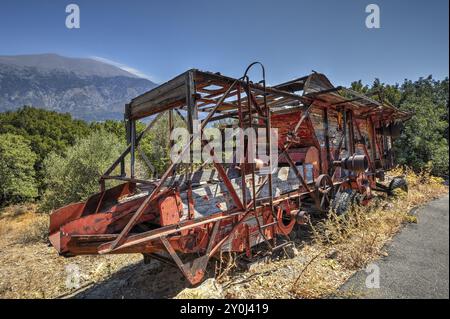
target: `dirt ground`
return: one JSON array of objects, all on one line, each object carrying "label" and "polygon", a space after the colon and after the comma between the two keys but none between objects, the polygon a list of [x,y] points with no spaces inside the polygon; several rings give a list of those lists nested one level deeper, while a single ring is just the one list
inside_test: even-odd
[{"label": "dirt ground", "polygon": [[[299,229],[299,237],[295,242],[296,249],[290,249],[268,262],[259,264],[248,270],[233,268],[228,272],[222,272],[226,267],[222,264],[221,273],[217,271],[217,261],[213,260],[209,268],[209,276],[220,275],[217,280],[221,292],[215,297],[232,298],[321,298],[333,296],[341,285],[355,272],[371,260],[385,254],[383,247],[405,222],[420,222],[407,214],[411,209],[448,192],[448,187],[442,185],[441,181],[432,180],[425,183],[413,176],[409,178],[410,188],[409,194],[394,200],[378,199],[373,207],[367,208],[369,212],[355,213],[357,227],[349,222],[345,230],[337,229],[332,221],[326,222],[318,220]],[[180,298],[188,297],[195,298],[212,297],[189,289],[189,285],[178,270],[153,260],[150,264],[144,264],[142,256],[138,254],[126,255],[80,256],[69,258],[60,257],[44,238],[42,229],[47,227],[48,215],[35,213],[35,206],[15,207],[2,212],[0,216],[0,298]],[[327,236],[315,234],[320,231]]]},{"label": "dirt ground", "polygon": [[[22,244],[7,242],[3,241],[0,246],[0,298],[7,298],[174,298],[190,286],[178,270],[153,260],[150,264],[144,264],[142,256],[137,254],[123,255],[93,256],[79,256],[72,258],[60,257],[53,248],[44,243]],[[239,298],[243,296],[255,298],[295,298],[296,296],[288,291],[299,272],[317,252],[315,246],[309,246],[299,247],[297,256],[293,258],[287,258],[281,254],[278,260],[259,264],[248,271],[241,269],[235,271],[224,280],[220,280],[226,298]],[[330,270],[328,275],[333,286],[337,288],[354,272],[336,268],[332,261],[323,265]],[[214,274],[215,261],[211,261],[209,269],[210,275]],[[79,274],[79,282],[72,280],[74,274]],[[266,279],[278,277],[276,283]],[[261,285],[266,289],[262,292]]]}]

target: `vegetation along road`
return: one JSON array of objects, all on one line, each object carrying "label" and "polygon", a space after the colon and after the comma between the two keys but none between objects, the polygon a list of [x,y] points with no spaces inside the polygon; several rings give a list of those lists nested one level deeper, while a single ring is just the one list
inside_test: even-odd
[{"label": "vegetation along road", "polygon": [[366,288],[367,273],[363,270],[358,272],[341,288],[345,291],[351,291],[364,298],[449,298],[449,194],[428,204],[417,211],[418,224],[409,224],[392,242],[387,249],[388,255],[375,263],[379,268],[379,288]]}]

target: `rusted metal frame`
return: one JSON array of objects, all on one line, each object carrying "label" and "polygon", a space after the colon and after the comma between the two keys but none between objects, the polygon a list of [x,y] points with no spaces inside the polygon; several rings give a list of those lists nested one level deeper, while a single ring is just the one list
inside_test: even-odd
[{"label": "rusted metal frame", "polygon": [[187,266],[182,261],[170,243],[164,235],[162,238],[161,236],[161,241],[168,252],[176,264],[183,274],[190,282],[194,281],[193,275],[192,274],[189,270]]},{"label": "rusted metal frame", "polygon": [[[264,109],[267,113],[265,115],[259,106],[258,103],[250,89],[248,88],[247,94],[248,94],[249,119],[250,125],[253,129],[252,114],[252,102],[257,111],[261,116],[265,116],[264,120],[266,124],[266,141],[270,147],[270,112],[267,105],[267,94],[264,93],[263,97]],[[257,197],[259,194],[259,190],[262,190],[262,188],[256,189],[255,172],[255,168],[256,167],[252,166],[252,189],[253,197],[251,202],[253,205],[253,209],[255,213],[255,217],[257,222],[258,230],[271,250],[276,243],[274,237],[273,240],[274,242],[272,246],[265,235],[259,220],[257,213]],[[270,209],[273,215],[273,204],[272,181],[272,172],[269,173],[267,181],[269,182],[269,191]],[[255,132],[256,140],[256,147],[258,139],[257,132]],[[251,255],[250,246],[250,240],[248,244],[249,248],[249,255]],[[263,86],[265,89],[265,79],[263,79]],[[266,146],[266,154],[267,152],[267,144]],[[269,162],[270,168],[272,164]],[[263,184],[267,183],[265,180]],[[269,149],[269,156],[270,154],[270,148]]]},{"label": "rusted metal frame", "polygon": [[[248,77],[246,78],[247,84],[246,88],[245,86],[247,97],[248,109],[249,111],[248,116],[249,126],[253,131],[252,105],[251,92],[249,84],[249,79]],[[256,210],[256,196],[255,175],[255,165],[251,165],[252,190],[252,200],[253,204],[255,212]],[[247,165],[248,161],[248,143],[247,144],[247,149],[244,151],[247,155],[245,158],[247,159],[244,165],[248,166]],[[255,137],[257,133],[258,132],[255,132]],[[255,143],[256,147],[257,143]]]},{"label": "rusted metal frame", "polygon": [[202,278],[207,265],[208,261],[210,257],[210,252],[213,244],[217,236],[218,231],[220,223],[220,221],[215,221],[211,236],[209,236],[209,240],[207,249],[204,256],[197,258],[200,262],[197,264],[193,263],[191,267],[184,263],[182,261],[168,240],[166,236],[161,237],[161,241],[185,277],[193,284],[197,283],[201,278],[195,278],[197,274],[197,271],[200,271]]},{"label": "rusted metal frame", "polygon": [[[237,118],[239,114],[238,115],[238,111],[229,111],[227,112],[220,112],[220,115],[217,116],[211,119],[211,121],[222,120],[220,119],[229,118]],[[269,109],[276,107],[280,104],[280,106],[288,104],[289,101],[293,101],[293,103],[299,103],[301,102],[297,100],[293,100],[292,98],[283,98],[283,102],[282,100],[277,101],[273,103],[267,103]],[[275,114],[279,114],[283,112],[283,111],[284,110],[279,110],[276,112],[272,112],[272,114],[277,113]],[[293,108],[290,108],[285,110],[284,111],[288,112],[292,112]],[[247,114],[247,111],[243,110],[245,111],[242,111],[243,114]],[[242,103],[243,108],[245,105],[246,107],[246,103]],[[252,111],[253,114],[257,113],[256,111]],[[296,108],[301,109],[301,106]],[[237,110],[237,106],[236,104],[236,108]]]},{"label": "rusted metal frame", "polygon": [[347,124],[346,124],[348,128],[350,149],[349,152],[352,155],[356,153],[356,149],[354,133],[354,126],[352,125],[353,121],[354,112],[351,110],[349,110],[348,113],[346,111],[346,120]]},{"label": "rusted metal frame", "polygon": [[358,101],[362,99],[361,97],[356,97],[358,98],[348,99],[344,101],[336,102],[331,104],[332,106],[336,106],[340,105],[354,102]]},{"label": "rusted metal frame", "polygon": [[341,87],[342,90],[353,95],[354,96],[360,98],[361,100],[365,100],[365,101],[370,103],[374,105],[382,106],[383,104],[365,95],[359,93],[351,89],[343,87]]},{"label": "rusted metal frame", "polygon": [[[382,167],[384,170],[385,165],[384,152],[384,148],[383,144],[382,135],[378,137],[375,135],[376,140],[376,144],[379,154]],[[380,119],[379,124],[379,128],[382,129],[382,123]]]},{"label": "rusted metal frame", "polygon": [[[371,145],[372,161],[375,161],[376,159],[376,148],[375,133],[374,122],[370,116],[367,120],[368,121],[369,129],[368,131]],[[376,170],[375,165],[373,168],[375,173]]]},{"label": "rusted metal frame", "polygon": [[152,177],[154,177],[153,173],[154,174],[155,173],[153,169],[153,166],[150,161],[146,155],[142,150],[138,144],[137,150],[139,155],[141,156],[145,163],[152,173]]},{"label": "rusted metal frame", "polygon": [[[243,210],[247,209],[242,203],[238,195],[226,173],[226,172],[215,155],[214,150],[210,148],[209,144],[208,144],[203,141],[202,142],[203,145],[212,157],[214,166],[229,192],[234,202],[238,209]],[[219,102],[214,109],[207,116],[202,123],[201,132],[209,121],[214,113],[220,105]],[[231,92],[231,91],[238,83],[237,79],[228,89],[221,99],[222,103],[227,96],[227,93]]]},{"label": "rusted metal frame", "polygon": [[[304,113],[300,119],[297,123],[292,133],[294,136],[300,128],[303,122],[308,118],[310,114],[309,114],[313,106],[314,101],[312,101],[308,106],[304,112]],[[292,143],[291,141],[285,148],[289,148]]]},{"label": "rusted metal frame", "polygon": [[[280,106],[281,106],[288,104],[291,100],[292,104],[294,103],[300,103],[301,101],[297,99],[293,99],[292,97],[283,97],[283,98],[277,101],[271,102],[273,103],[267,102],[267,106],[270,108],[274,108]],[[213,118],[212,120],[219,120],[221,119],[231,117],[229,118],[237,117],[238,115],[238,111],[234,111],[229,110],[229,111],[218,116]],[[244,100],[242,103],[242,107],[243,107],[247,106],[247,102],[246,104]],[[268,99],[272,100],[275,98],[269,96]],[[202,109],[202,111],[205,111],[209,109],[209,107],[207,108]],[[255,100],[259,101],[264,99],[259,98]],[[247,111],[243,111],[243,114],[247,114]],[[237,110],[237,103],[234,108]],[[252,111],[252,113],[257,113],[257,111]],[[236,101],[231,102],[236,103]],[[226,110],[222,110],[222,112],[224,111]]]},{"label": "rusted metal frame", "polygon": [[[333,155],[333,160],[339,160],[339,155],[342,149],[343,142],[344,140],[344,136],[342,136],[339,142],[338,147]],[[332,167],[331,173],[330,175],[333,182],[334,182],[335,178],[335,175],[337,171],[337,166],[336,168],[333,164]]]},{"label": "rusted metal frame", "polygon": [[382,148],[380,144],[381,144],[381,139],[376,137],[375,136],[375,141],[378,153],[379,153],[379,157],[382,163],[384,162],[383,153]]},{"label": "rusted metal frame", "polygon": [[[287,145],[280,149],[280,152],[278,156],[278,160],[280,160],[283,156],[287,159],[289,164],[293,169],[297,177],[302,184],[308,192],[311,192],[307,184],[301,175],[301,174],[298,169],[295,165],[287,152],[290,147],[291,147],[293,143],[288,141]],[[305,113],[298,122],[292,134],[296,134],[301,125],[306,118],[309,117],[309,113],[311,109],[313,106],[313,102],[311,102],[311,104],[306,108]],[[267,182],[269,178],[266,178],[262,183],[259,188],[257,192],[258,193],[260,192]],[[319,151],[320,153],[320,148]]]},{"label": "rusted metal frame", "polygon": [[210,146],[210,145],[203,141],[203,147],[209,152],[212,157],[214,166],[225,185],[231,196],[236,206],[239,210],[245,210],[245,208],[240,199],[236,191],[227,175],[225,170],[221,164],[220,163],[215,154],[213,149]]},{"label": "rusted metal frame", "polygon": [[[388,143],[386,134],[382,134],[381,139],[382,139],[383,151],[383,157],[385,166],[384,167],[385,169],[388,168],[388,164],[387,163],[389,162],[387,157],[388,153]],[[382,121],[381,127],[383,127],[385,125],[385,121]]]},{"label": "rusted metal frame", "polygon": [[[272,214],[275,222],[277,220],[275,212],[274,214],[273,191],[272,166],[271,151],[272,153],[271,143],[272,145],[271,136],[271,120],[270,107],[267,101],[267,91],[264,66],[262,67],[263,71],[263,86],[264,90],[263,95],[263,100],[265,113],[266,135],[266,154],[268,157],[270,173],[267,176],[267,180],[269,184],[269,200],[270,210]],[[273,241],[273,245],[268,241],[261,227],[257,213],[255,209],[255,216],[257,220],[258,228],[260,233],[263,237],[265,241],[272,250],[275,245],[276,247],[275,224],[273,227],[273,231],[274,233],[272,241]],[[263,188],[259,188],[255,194],[255,198],[253,200],[255,203],[256,208],[256,201],[260,191]],[[261,215],[264,219],[262,212]],[[254,102],[257,104],[257,101]]]},{"label": "rusted metal frame", "polygon": [[328,112],[328,108],[323,107],[323,119],[325,135],[325,144],[327,156],[327,165],[328,173],[331,177],[332,168],[331,157],[330,151],[331,153],[330,146],[329,131]]},{"label": "rusted metal frame", "polygon": [[[321,148],[320,143],[316,134],[313,126],[311,121],[307,121],[306,123],[309,129],[312,134],[314,144],[317,149],[318,149],[319,153],[319,170],[321,174],[323,174],[322,159],[322,152]],[[314,176],[313,177],[314,179]]]},{"label": "rusted metal frame", "polygon": [[[281,99],[277,100],[275,99],[278,97],[269,95],[267,99],[266,105],[270,108],[274,108],[280,106],[286,105],[287,104],[291,101],[296,101],[294,102],[300,103],[301,102],[297,99],[294,100],[290,97],[282,97]],[[253,99],[258,103],[264,103],[264,99],[265,98],[262,97],[258,98]],[[235,107],[230,106],[230,110],[235,109],[237,109],[236,101],[231,101],[233,102],[229,102]],[[247,106],[247,102],[243,101],[241,106],[245,107]],[[230,116],[234,114],[237,115],[237,111],[233,112],[229,111]],[[203,110],[207,110],[209,108],[208,107],[203,109]],[[258,111],[254,112],[253,110],[252,113],[258,113]],[[222,110],[220,111],[224,111],[226,110]],[[246,113],[248,112],[243,112]]]},{"label": "rusted metal frame", "polygon": [[[272,212],[273,210],[273,184],[272,173],[273,169],[272,164],[273,166],[272,159],[272,149],[271,144],[272,146],[271,125],[271,117],[270,108],[267,104],[267,95],[268,94],[264,93],[264,107],[266,112],[265,117],[266,115],[265,123],[266,121],[266,154],[268,157],[270,172],[268,175],[269,188],[270,204],[270,208]],[[266,92],[266,82],[264,77],[263,82],[264,89]],[[256,201],[256,197],[254,200]]]},{"label": "rusted metal frame", "polygon": [[[229,85],[235,81],[235,79],[221,75],[210,73],[200,71],[196,71],[196,77],[202,78],[203,81],[210,79],[213,83],[212,84],[218,85],[218,83],[223,86],[224,85]],[[285,97],[289,97],[295,100],[304,101],[307,99],[301,96],[271,87],[266,87],[266,92],[271,95],[276,95]],[[263,94],[264,92],[264,87],[255,83],[249,83],[250,87],[256,92]],[[242,85],[246,85],[246,82],[240,77],[239,81]]]},{"label": "rusted metal frame", "polygon": [[188,184],[187,197],[188,195],[188,218],[190,219],[194,219],[195,210],[194,209],[194,202],[192,190],[192,184],[190,181]]},{"label": "rusted metal frame", "polygon": [[[388,111],[384,110],[383,110],[382,106],[379,106],[374,109],[364,112],[361,113],[360,116],[363,117],[375,115],[378,113],[381,115],[381,113],[386,112]],[[394,111],[389,112],[392,114]]]},{"label": "rusted metal frame", "polygon": [[209,112],[205,118],[202,122],[201,127],[201,132],[204,129],[218,109],[231,92],[234,87],[239,83],[239,80],[235,80],[228,88],[227,90],[217,102],[217,103]]},{"label": "rusted metal frame", "polygon": [[212,84],[209,84],[209,82],[206,86],[202,85],[197,87],[197,92],[200,92],[208,94],[208,95],[204,96],[207,98],[212,98],[222,94],[226,91],[226,87],[221,87],[220,89],[212,90],[206,89],[204,88]]},{"label": "rusted metal frame", "polygon": [[[198,121],[198,110],[196,100],[194,96],[195,94],[195,85],[192,72],[188,72],[186,75],[186,96],[187,116],[188,130],[191,136],[193,136],[194,130],[194,121]],[[190,170],[192,174],[193,152],[191,148],[190,153]],[[200,133],[201,135],[201,130]]]},{"label": "rusted metal frame", "polygon": [[[296,135],[298,130],[300,129],[300,127],[307,118],[309,118],[310,112],[314,105],[315,100],[312,100],[306,109],[304,113],[300,119],[295,126],[294,130],[291,133],[292,135]],[[319,160],[320,172],[322,172],[322,153],[319,141],[315,132],[314,128],[310,122],[307,122],[307,124],[309,129],[312,133],[314,143],[316,147],[319,152]],[[292,146],[293,142],[294,141],[290,141],[284,146],[283,150],[287,155],[287,150]],[[296,166],[294,170],[298,168]]]},{"label": "rusted metal frame", "polygon": [[101,192],[101,195],[99,200],[94,214],[97,214],[101,206],[104,196],[106,192]]},{"label": "rusted metal frame", "polygon": [[[255,211],[255,217],[257,224],[258,228],[258,232],[260,233],[263,238],[265,242],[269,247],[272,250],[274,245],[271,244],[266,236],[262,227],[268,224],[266,224],[262,226],[260,222],[259,217],[258,211]],[[263,212],[261,210],[260,214],[264,221],[264,219]],[[271,207],[273,207],[273,200],[271,203]],[[256,202],[256,197],[254,201]]]},{"label": "rusted metal frame", "polygon": [[186,119],[181,113],[178,108],[176,108],[172,109],[176,112],[179,117],[183,120],[187,127],[188,127],[188,121]]},{"label": "rusted metal frame", "polygon": [[342,111],[343,113],[343,135],[344,143],[344,147],[348,152],[348,141],[347,130],[351,130],[350,129],[347,116],[347,110],[346,106],[344,106]]},{"label": "rusted metal frame", "polygon": [[392,126],[389,126],[389,139],[391,148],[390,149],[391,154],[390,155],[389,159],[390,167],[393,167],[394,165],[394,161],[395,153],[394,153],[395,151],[393,147],[394,145],[393,146],[394,141],[392,137]]},{"label": "rusted metal frame", "polygon": [[283,97],[283,98],[276,100],[267,102],[267,105],[270,109],[288,105],[291,106],[300,105],[300,101],[296,100],[292,100],[291,98],[287,98]]},{"label": "rusted metal frame", "polygon": [[281,195],[274,200],[274,204],[278,204],[290,199],[296,199],[306,195],[310,195],[310,193],[306,192],[300,192],[296,190]]},{"label": "rusted metal frame", "polygon": [[237,229],[246,219],[253,211],[254,210],[248,210],[247,212],[243,214],[242,218],[240,218],[238,222],[234,224],[233,228],[231,229],[229,233],[216,244],[211,250],[209,254],[209,257],[213,256],[217,251],[230,237]]},{"label": "rusted metal frame", "polygon": [[[373,163],[364,141],[364,143],[362,143],[364,153],[367,158],[369,163],[369,167],[371,168],[373,174],[375,172]],[[353,125],[356,127],[360,142],[361,141],[363,141],[363,137],[360,130],[358,123],[357,124],[357,119],[353,119]]]},{"label": "rusted metal frame", "polygon": [[[209,112],[211,107],[210,105],[215,103],[218,100],[214,98],[218,96],[217,94],[215,97],[208,98],[204,97],[199,97],[199,99],[203,100],[202,103],[199,103],[199,107],[203,107],[202,110],[204,112]],[[236,105],[232,104],[236,101],[230,101],[232,102],[227,102],[223,104],[233,108],[234,110],[236,107]],[[236,91],[235,91],[229,93],[228,98],[230,98],[238,94],[237,93]],[[225,87],[226,88],[230,87],[229,86],[228,83]]]},{"label": "rusted metal frame", "polygon": [[[215,116],[210,119],[210,122],[216,121],[228,118],[234,118],[239,119],[239,113],[238,111],[234,111],[232,112],[220,113],[218,112],[220,115]],[[243,109],[242,114],[243,116],[247,114],[248,113],[244,110]],[[241,102],[241,107],[243,107],[243,105]],[[257,112],[252,112],[255,113]]]},{"label": "rusted metal frame", "polygon": [[212,233],[210,237],[206,251],[206,256],[209,256],[210,253],[217,235],[220,223],[222,222],[220,221],[216,221],[214,225]]},{"label": "rusted metal frame", "polygon": [[[276,105],[281,104],[285,104],[290,102],[288,101],[293,101],[293,97],[289,97],[273,95],[267,93],[266,96],[266,104],[270,107],[276,107]],[[260,94],[259,93],[257,98],[256,95],[254,99],[257,103],[264,103],[264,96],[259,97]],[[300,101],[297,99],[295,99],[295,101]],[[243,104],[246,105],[246,103]]]},{"label": "rusted metal frame", "polygon": [[315,98],[318,96],[322,95],[336,92],[341,90],[344,88],[341,86],[337,86],[339,87],[336,87],[324,90],[321,91],[308,93],[303,95],[305,97],[311,97]]},{"label": "rusted metal frame", "polygon": [[[193,229],[203,225],[218,221],[224,220],[236,217],[243,214],[243,212],[236,209],[232,209],[226,212],[220,212],[211,216],[202,217],[192,220],[186,220],[177,224],[166,226],[141,233],[133,234],[126,238],[125,242],[119,247],[113,251],[110,250],[111,242],[106,242],[97,249],[100,254],[120,252],[123,249],[143,244],[159,238],[163,236],[167,236],[187,230]],[[119,235],[114,235],[116,239]]]},{"label": "rusted metal frame", "polygon": [[[279,155],[283,155],[288,162],[288,163],[294,171],[294,172],[302,185],[307,191],[307,192],[311,192],[311,191],[303,177],[290,156],[287,151],[286,149],[282,151],[283,152]],[[316,197],[315,194],[312,196]]]},{"label": "rusted metal frame", "polygon": [[131,140],[130,153],[131,158],[130,161],[130,174],[131,178],[134,178],[135,176],[135,158],[136,138],[136,124],[135,120],[130,120],[130,136]]},{"label": "rusted metal frame", "polygon": [[126,176],[125,161],[125,160],[123,157],[122,160],[120,162],[120,176]]},{"label": "rusted metal frame", "polygon": [[155,186],[156,181],[152,181],[134,178],[129,177],[117,176],[102,176],[101,178],[104,180],[115,180],[126,181],[134,183],[145,184]]},{"label": "rusted metal frame", "polygon": [[[216,100],[212,99],[199,98],[195,100],[203,103],[198,105],[198,107],[206,106],[210,105],[215,104]],[[223,104],[222,102],[222,106],[228,107],[232,109],[234,109],[237,107],[233,104],[224,102]],[[207,108],[203,109],[204,110]]]},{"label": "rusted metal frame", "polygon": [[[246,212],[247,210],[247,202],[246,181],[246,169],[247,155],[244,148],[244,163],[241,162],[241,158],[238,160],[240,160],[241,176],[241,182],[242,202],[244,206]],[[243,116],[242,110],[241,95],[241,86],[242,85],[238,84],[238,92],[237,99],[238,105],[239,125],[241,129],[241,133],[242,133],[244,129]],[[243,136],[239,136],[239,138],[244,138]],[[244,143],[242,143],[243,147]]]},{"label": "rusted metal frame", "polygon": [[[131,144],[129,144],[125,150],[111,166],[107,169],[103,175],[104,176],[108,176],[125,157],[130,152],[131,148]],[[157,115],[137,137],[136,142],[138,145],[140,141],[143,137],[154,125],[158,120],[160,118],[166,113],[162,112]]]},{"label": "rusted metal frame", "polygon": [[[191,136],[190,141],[185,147],[175,162],[171,163],[171,164],[163,175],[161,179],[157,182],[155,187],[129,221],[117,238],[111,245],[110,251],[118,248],[123,242],[126,236],[138,220],[151,201],[156,195],[166,180],[172,173],[173,169],[177,166],[179,161],[190,148],[195,138],[194,136]],[[237,81],[237,79],[234,84],[229,87],[227,91],[218,102],[215,107],[202,122],[200,132],[203,132],[204,127],[206,126],[209,120],[220,105],[227,97],[227,95],[233,88]],[[225,175],[225,179],[224,181],[227,186],[226,181],[227,178],[226,173],[220,165],[215,169],[218,169],[218,173],[222,176]],[[233,191],[234,189],[228,179],[232,189]],[[192,122],[190,122],[192,131]],[[237,201],[238,206],[240,201]],[[188,110],[188,114],[190,113]]]},{"label": "rusted metal frame", "polygon": [[[264,116],[262,109],[260,108],[256,99],[254,95],[251,90],[248,90],[248,91],[250,95],[250,102],[252,103],[256,110],[259,115]],[[251,111],[251,105],[249,102],[249,108]],[[264,101],[265,105],[264,107],[266,107],[266,100]],[[265,100],[267,98],[265,94],[264,95]],[[251,117],[251,114],[250,115]]]},{"label": "rusted metal frame", "polygon": [[169,151],[171,150],[174,144],[174,142],[171,137],[172,137],[172,133],[174,129],[174,110],[172,109],[168,111],[169,116],[168,119],[169,124],[168,131],[169,147]]},{"label": "rusted metal frame", "polygon": [[[256,191],[256,200],[258,200],[258,198],[257,198],[268,181],[268,176],[270,175],[267,175]],[[247,209],[250,209],[253,205],[254,207],[253,199],[247,204]],[[267,199],[266,197],[265,199]]]}]

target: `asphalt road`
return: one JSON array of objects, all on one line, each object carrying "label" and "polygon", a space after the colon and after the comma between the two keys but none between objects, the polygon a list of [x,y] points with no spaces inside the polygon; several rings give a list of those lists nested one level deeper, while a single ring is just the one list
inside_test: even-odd
[{"label": "asphalt road", "polygon": [[[351,296],[362,298],[380,298],[387,299],[400,298],[404,299],[417,298],[425,299],[432,298],[449,298],[449,198],[448,193],[446,196],[434,201],[419,209],[416,213],[418,220],[418,224],[408,224],[393,240],[386,249],[388,256],[373,263],[379,267],[379,288],[366,288],[366,280],[369,275],[374,279],[374,268],[369,269],[369,273],[364,270],[358,272],[347,281],[341,288],[341,292],[351,292]],[[368,279],[369,285],[377,282]]]}]

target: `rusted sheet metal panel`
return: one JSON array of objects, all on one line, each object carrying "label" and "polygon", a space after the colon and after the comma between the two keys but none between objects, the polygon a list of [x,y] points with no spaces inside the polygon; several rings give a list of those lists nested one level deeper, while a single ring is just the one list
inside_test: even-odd
[{"label": "rusted sheet metal panel", "polygon": [[[271,116],[271,122],[272,128],[276,128],[278,131],[278,145],[281,146],[286,144],[288,140],[288,136],[292,131],[301,118],[303,113],[299,111],[299,112],[284,114],[275,114]],[[295,137],[299,141],[293,143],[293,147],[297,146],[300,147],[310,146],[314,144],[312,134],[313,134],[307,124],[308,120],[304,120],[300,126]]]},{"label": "rusted sheet metal panel", "polygon": [[[194,203],[194,218],[202,217],[229,210],[234,208],[233,202],[228,193],[227,189],[223,183],[212,184],[214,185],[209,184],[192,190],[192,196]],[[274,196],[279,196],[286,193],[299,189],[301,185],[293,170],[289,167],[280,167],[273,177],[273,185],[272,187]],[[304,168],[302,164],[297,166],[303,176],[306,171],[306,181],[313,184],[313,168],[312,164],[305,164]],[[183,205],[183,215],[182,220],[188,219],[189,213],[189,201],[187,192],[182,192],[181,197]],[[241,177],[230,180],[238,195],[242,201],[241,182]],[[248,174],[246,180],[247,189],[246,187],[247,198],[251,198],[251,175]],[[267,198],[269,191],[268,184],[266,184],[257,198]],[[264,175],[257,174],[257,188],[264,181]]]},{"label": "rusted sheet metal panel", "polygon": [[[174,105],[179,104],[179,106],[185,103],[186,99],[186,72],[177,77],[161,85],[154,89],[139,96],[132,100],[129,106],[128,114],[126,114],[127,118],[132,119],[138,119],[158,113],[168,109]],[[192,72],[191,70],[187,72]]]},{"label": "rusted sheet metal panel", "polygon": [[308,94],[318,92],[325,90],[335,88],[324,74],[316,73],[312,73],[307,79],[305,83],[303,88],[304,94]]}]

